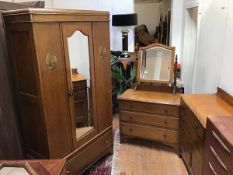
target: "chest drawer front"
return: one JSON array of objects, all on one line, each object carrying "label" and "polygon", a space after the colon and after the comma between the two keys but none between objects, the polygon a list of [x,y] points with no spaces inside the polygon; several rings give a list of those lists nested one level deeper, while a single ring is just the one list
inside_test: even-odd
[{"label": "chest drawer front", "polygon": [[162,115],[178,117],[179,115],[179,107],[177,106],[167,105],[161,104],[157,104],[141,102],[127,101],[121,100],[120,103],[120,109],[122,110],[126,110],[138,112],[142,112],[149,113],[157,115]]},{"label": "chest drawer front", "polygon": [[146,126],[139,125],[135,124],[130,124],[121,122],[120,127],[121,134],[143,138],[151,140],[160,141],[165,143],[176,144],[177,144],[178,134],[178,132],[176,131],[168,130],[156,127]]},{"label": "chest drawer front", "polygon": [[136,112],[122,111],[120,111],[120,121],[132,123],[139,124],[143,124],[155,126],[158,126],[166,128],[178,130],[179,120],[178,118],[169,117],[163,116],[154,115],[150,114]]},{"label": "chest drawer front", "polygon": [[209,148],[212,147],[218,155],[223,162],[224,163],[226,164],[231,162],[231,154],[230,145],[226,142],[225,141],[219,133],[218,131],[214,130],[214,128],[210,129],[207,130],[207,139],[206,143]]},{"label": "chest drawer front", "polygon": [[79,81],[73,82],[73,90],[82,90],[87,88],[87,85],[86,80],[82,80],[84,81]]},{"label": "chest drawer front", "polygon": [[73,96],[75,101],[83,100],[87,100],[87,91],[84,89],[85,90],[81,90],[73,91]]},{"label": "chest drawer front", "polygon": [[214,148],[212,146],[208,146],[207,148],[206,146],[206,158],[204,168],[204,174],[214,174],[214,172],[219,175],[228,175],[230,174],[230,170],[229,168],[223,161],[216,152]]}]

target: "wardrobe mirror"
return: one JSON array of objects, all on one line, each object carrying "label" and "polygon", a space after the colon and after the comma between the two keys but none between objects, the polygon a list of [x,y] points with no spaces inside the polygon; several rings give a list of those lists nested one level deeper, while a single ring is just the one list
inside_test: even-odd
[{"label": "wardrobe mirror", "polygon": [[148,46],[140,48],[139,53],[138,69],[138,73],[137,77],[139,84],[140,82],[155,83],[170,83],[172,82],[174,62],[175,52],[175,48],[166,46],[161,44],[153,44]]},{"label": "wardrobe mirror", "polygon": [[69,55],[71,70],[71,77],[73,90],[72,99],[74,116],[74,120],[76,128],[76,140],[78,140],[88,133],[93,129],[92,104],[92,91],[90,75],[90,66],[89,51],[88,36],[79,31],[75,31],[72,36],[68,37],[68,47]]}]

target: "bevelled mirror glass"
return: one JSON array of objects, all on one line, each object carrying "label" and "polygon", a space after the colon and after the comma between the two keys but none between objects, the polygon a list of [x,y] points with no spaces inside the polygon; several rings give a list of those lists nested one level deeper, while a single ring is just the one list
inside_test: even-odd
[{"label": "bevelled mirror glass", "polygon": [[90,70],[89,46],[88,40],[88,36],[83,33],[79,31],[75,31],[72,36],[68,37],[68,48],[71,70],[71,76],[73,91],[73,102],[74,120],[76,128],[76,140],[79,140],[93,129],[92,104],[92,92]]},{"label": "bevelled mirror glass", "polygon": [[137,79],[138,83],[142,82],[149,83],[172,83],[175,52],[175,48],[174,47],[170,47],[160,44],[153,44],[148,46],[139,48],[139,51]]}]

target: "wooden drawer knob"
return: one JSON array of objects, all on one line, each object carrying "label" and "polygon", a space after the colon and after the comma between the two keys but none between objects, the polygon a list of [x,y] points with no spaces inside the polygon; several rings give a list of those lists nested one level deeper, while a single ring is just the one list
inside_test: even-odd
[{"label": "wooden drawer knob", "polygon": [[165,109],[165,113],[167,114],[168,113],[168,109]]},{"label": "wooden drawer knob", "polygon": [[165,133],[163,136],[165,140],[166,136],[167,137]]},{"label": "wooden drawer knob", "polygon": [[164,124],[167,125],[167,121],[165,119]]},{"label": "wooden drawer knob", "polygon": [[129,117],[132,122],[133,117],[131,116]]}]

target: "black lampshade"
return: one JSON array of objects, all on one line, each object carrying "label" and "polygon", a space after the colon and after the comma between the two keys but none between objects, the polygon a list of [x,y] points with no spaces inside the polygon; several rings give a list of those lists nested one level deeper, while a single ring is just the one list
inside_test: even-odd
[{"label": "black lampshade", "polygon": [[132,26],[137,25],[137,14],[135,13],[131,14],[122,14],[112,15],[112,26]]}]

